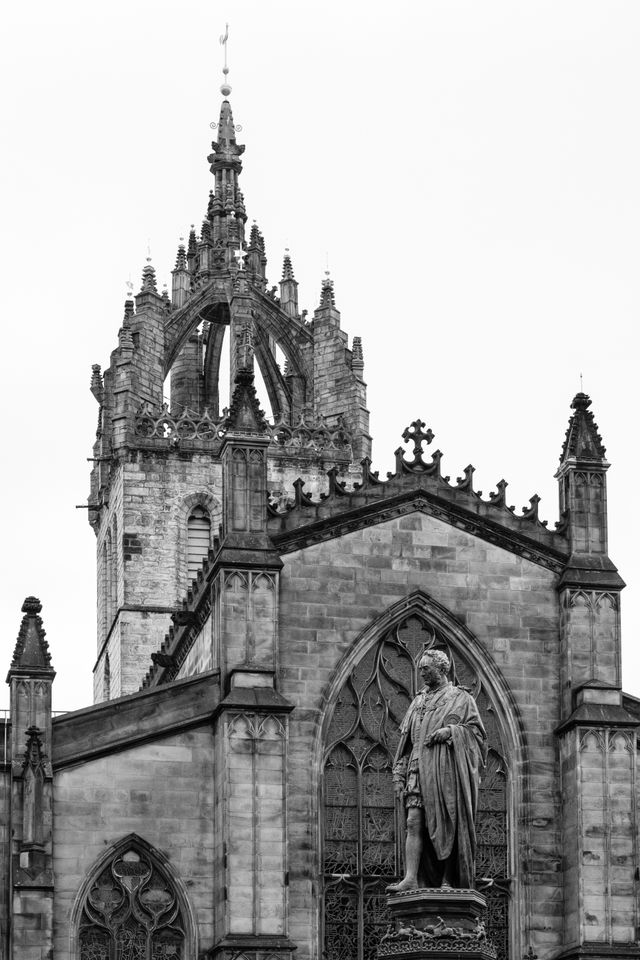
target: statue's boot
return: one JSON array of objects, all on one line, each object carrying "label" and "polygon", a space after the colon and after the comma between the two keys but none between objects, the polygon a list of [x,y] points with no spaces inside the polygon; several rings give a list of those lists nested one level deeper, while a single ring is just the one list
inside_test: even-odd
[{"label": "statue's boot", "polygon": [[392,893],[403,892],[409,890],[417,889],[418,885],[417,878],[407,877],[397,883],[388,885],[386,888],[386,893]]}]

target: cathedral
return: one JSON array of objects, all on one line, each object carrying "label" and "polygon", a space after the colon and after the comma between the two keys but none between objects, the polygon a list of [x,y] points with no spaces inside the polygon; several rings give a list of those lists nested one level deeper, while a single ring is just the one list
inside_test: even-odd
[{"label": "cathedral", "polygon": [[[269,287],[264,237],[255,223],[249,228],[241,181],[244,146],[238,143],[226,86],[210,157],[212,184],[204,221],[178,249],[170,291],[159,292],[154,268],[147,262],[138,294],[128,299],[108,367],[93,366],[90,388],[99,409],[87,511],[97,544],[97,645],[92,706],[52,718],[51,697],[58,636],[47,643],[39,599],[27,597],[8,675],[12,708],[2,730],[0,861],[0,958],[25,960],[373,960],[388,923],[386,886],[402,875],[403,821],[390,774],[402,718],[420,685],[419,662],[425,649],[447,652],[451,680],[474,697],[488,735],[488,750],[478,796],[476,884],[487,900],[486,928],[499,960],[639,958],[636,756],[640,703],[621,690],[619,610],[623,582],[607,553],[606,455],[587,394],[575,395],[557,469],[560,519],[552,530],[538,518],[537,496],[521,514],[509,505],[504,480],[486,496],[474,488],[473,466],[456,479],[443,475],[431,429],[420,419],[399,426],[394,470],[382,478],[372,464],[362,341],[344,332],[332,280],[326,276],[313,315],[300,308],[293,263],[286,253],[279,284]],[[230,404],[222,410],[219,395],[229,353]],[[269,418],[261,409],[256,382],[269,401]]]}]

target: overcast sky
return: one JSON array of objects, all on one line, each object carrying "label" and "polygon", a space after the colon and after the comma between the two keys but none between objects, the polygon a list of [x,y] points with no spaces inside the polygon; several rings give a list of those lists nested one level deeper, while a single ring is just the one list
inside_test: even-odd
[{"label": "overcast sky", "polygon": [[434,430],[445,472],[457,477],[470,462],[485,496],[503,476],[510,484],[506,499],[520,508],[534,492],[542,495],[541,516],[553,524],[558,518],[555,470],[581,372],[608,452],[610,554],[628,585],[623,595],[623,678],[626,691],[640,696],[640,569],[634,492],[627,485],[638,473],[638,441],[633,431],[640,299],[640,133],[640,6],[637,1],[467,2],[332,2],[113,0],[108,3],[34,0],[10,5],[3,14],[1,187],[4,339],[0,374],[4,444],[2,499],[4,510],[0,611],[3,661],[8,668],[26,595],[40,596],[55,668],[54,707],[69,710],[91,703],[91,672],[95,657],[95,540],[84,509],[98,408],[88,389],[92,362],[107,366],[117,338],[129,275],[137,286],[149,243],[160,282],[169,281],[179,237],[203,219],[212,180],[206,159],[219,110],[222,55],[218,39],[228,19],[233,111],[246,147],[242,184],[249,216],[265,233],[270,283],[278,282],[284,246],[290,246],[303,308],[315,309],[328,256],[344,330],[363,339],[376,468],[389,470],[404,427],[418,415]]}]

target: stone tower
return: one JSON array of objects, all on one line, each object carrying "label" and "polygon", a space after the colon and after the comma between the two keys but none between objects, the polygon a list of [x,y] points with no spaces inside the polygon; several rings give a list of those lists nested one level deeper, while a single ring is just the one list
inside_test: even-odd
[{"label": "stone tower", "polygon": [[[312,321],[299,311],[297,285],[289,252],[285,254],[280,285],[267,288],[265,241],[255,222],[246,238],[247,213],[240,183],[244,146],[237,143],[230,102],[224,99],[209,160],[213,183],[199,237],[192,227],[187,246],[179,243],[170,296],[159,293],[155,271],[149,260],[143,270],[141,290],[126,302],[119,340],[108,369],[93,368],[91,388],[100,408],[89,499],[89,520],[97,536],[98,604],[98,650],[94,673],[94,698],[99,701],[135,691],[170,625],[177,620],[201,560],[206,557],[222,518],[223,450],[227,415],[220,407],[221,358],[227,337],[232,393],[240,369],[250,376],[258,365],[274,418],[267,428],[266,459],[270,490],[276,501],[283,499],[297,476],[304,474],[310,492],[323,492],[330,467],[346,480],[371,448],[361,339],[355,337],[350,346],[341,326],[332,281],[326,276]],[[170,405],[164,402],[167,381],[170,385]]]}]

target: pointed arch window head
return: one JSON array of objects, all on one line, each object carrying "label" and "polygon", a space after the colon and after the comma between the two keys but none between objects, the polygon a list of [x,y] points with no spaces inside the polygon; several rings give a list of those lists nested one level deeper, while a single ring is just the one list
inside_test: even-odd
[{"label": "pointed arch window head", "polygon": [[202,506],[197,506],[192,509],[187,522],[187,555],[188,579],[189,583],[195,579],[204,559],[207,557],[211,540],[211,519],[208,510]]},{"label": "pointed arch window head", "polygon": [[326,731],[323,775],[324,951],[333,960],[375,960],[378,944],[388,922],[385,887],[401,875],[402,813],[394,797],[391,771],[403,717],[421,684],[418,666],[424,649],[439,649],[446,653],[451,665],[449,680],[467,689],[475,699],[489,738],[489,754],[480,788],[476,821],[477,848],[476,869],[479,884],[488,899],[488,933],[498,949],[498,960],[508,957],[508,872],[506,774],[503,743],[494,710],[483,684],[464,657],[450,645],[448,636],[421,616],[412,613],[379,637],[353,666],[333,702]]},{"label": "pointed arch window head", "polygon": [[94,878],[85,888],[79,915],[77,960],[190,960],[189,941],[185,911],[174,885],[155,857],[135,843],[131,843],[116,853],[99,867]]}]

